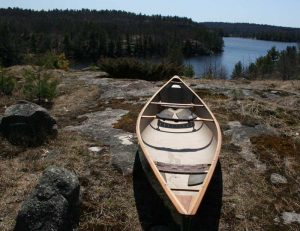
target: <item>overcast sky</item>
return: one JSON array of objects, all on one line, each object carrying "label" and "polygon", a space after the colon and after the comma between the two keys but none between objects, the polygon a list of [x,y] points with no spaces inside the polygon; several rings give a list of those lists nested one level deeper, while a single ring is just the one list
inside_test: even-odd
[{"label": "overcast sky", "polygon": [[296,27],[300,28],[300,0],[204,0],[119,0],[0,0],[0,8],[15,7],[35,9],[37,10],[44,9],[78,9],[85,8],[101,10],[102,9],[110,9],[123,10],[138,13],[149,14],[173,15],[189,17],[198,22],[210,21],[235,22],[245,22],[283,26]]}]

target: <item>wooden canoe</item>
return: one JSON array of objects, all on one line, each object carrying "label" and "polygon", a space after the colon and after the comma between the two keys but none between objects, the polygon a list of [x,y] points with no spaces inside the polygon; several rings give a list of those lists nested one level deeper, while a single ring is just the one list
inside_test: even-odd
[{"label": "wooden canoe", "polygon": [[181,215],[193,215],[197,212],[213,174],[215,168],[218,160],[221,144],[221,133],[219,125],[216,119],[208,107],[198,95],[177,76],[174,76],[155,93],[142,109],[137,120],[136,130],[141,154],[151,173],[157,180],[160,186],[171,203]]}]

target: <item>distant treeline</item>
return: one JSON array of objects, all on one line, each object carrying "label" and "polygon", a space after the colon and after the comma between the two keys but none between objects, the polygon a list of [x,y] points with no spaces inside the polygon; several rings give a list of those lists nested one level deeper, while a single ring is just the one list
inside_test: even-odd
[{"label": "distant treeline", "polygon": [[4,66],[7,66],[24,62],[28,55],[31,56],[35,54],[39,55],[47,52],[64,53],[68,59],[73,59],[79,61],[91,61],[95,62],[102,57],[167,57],[173,54],[187,56],[195,56],[221,52],[223,48],[223,39],[217,32],[207,29],[204,25],[194,22],[190,19],[177,17],[164,17],[159,15],[149,16],[121,11],[111,11],[107,10],[101,11],[89,10],[85,9],[81,10],[62,10],[40,11],[26,10],[15,8],[9,8],[7,9],[0,9],[0,60]]},{"label": "distant treeline", "polygon": [[242,23],[234,23],[212,22],[204,22],[203,25],[218,32],[220,36],[231,37],[237,37],[252,38],[264,40],[278,41],[287,42],[300,42],[300,28],[294,28],[284,27],[265,25],[256,24]]}]

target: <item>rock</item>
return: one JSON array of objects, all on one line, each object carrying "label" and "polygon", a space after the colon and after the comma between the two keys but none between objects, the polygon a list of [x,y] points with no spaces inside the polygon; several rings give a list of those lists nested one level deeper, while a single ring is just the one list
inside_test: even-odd
[{"label": "rock", "polygon": [[235,216],[236,218],[242,220],[246,218],[244,217],[246,216],[242,215],[239,214]]},{"label": "rock", "polygon": [[76,175],[65,169],[52,166],[47,168],[40,179],[38,184],[29,197],[23,204],[18,214],[16,222],[15,231],[29,231],[33,230],[40,231],[70,231],[78,225],[79,219],[80,203],[79,198],[80,188],[78,179]]},{"label": "rock", "polygon": [[132,173],[133,166],[136,150],[137,152],[137,145],[134,141],[136,140],[133,134],[123,131],[123,130],[114,128],[113,125],[124,115],[129,111],[118,109],[114,109],[108,108],[104,111],[100,111],[83,115],[89,117],[81,125],[75,126],[70,126],[66,128],[68,130],[77,131],[83,134],[91,136],[95,139],[98,139],[102,141],[104,145],[109,145],[112,158],[111,164],[124,175],[128,175]]},{"label": "rock", "polygon": [[47,110],[43,108],[36,104],[25,101],[20,101],[16,104],[11,106],[6,109],[3,117],[1,123],[1,128],[3,136],[8,139],[9,142],[15,145],[28,146],[38,146],[42,144],[49,137],[54,137],[57,133],[57,125],[55,119],[50,116]]},{"label": "rock", "polygon": [[294,212],[283,212],[281,216],[282,220],[283,218],[283,223],[286,224],[290,224],[295,222],[296,223],[300,224],[300,214],[298,214]]},{"label": "rock", "polygon": [[89,84],[95,85],[99,86],[100,92],[101,90],[101,95],[100,99],[105,100],[121,98],[125,99],[129,99],[139,97],[149,97],[153,95],[159,88],[150,82],[149,81],[141,80],[126,80],[122,79],[102,78],[97,78],[99,79],[91,78],[87,78],[84,74],[80,79],[85,81]]},{"label": "rock", "polygon": [[98,154],[104,149],[100,147],[95,147],[97,146],[93,147],[89,147],[88,149],[91,153]]},{"label": "rock", "polygon": [[101,111],[85,114],[78,117],[87,117],[87,118],[82,124],[75,126],[70,126],[66,127],[66,130],[75,131],[79,132],[83,134],[88,135],[96,139],[101,141],[105,145],[109,145],[111,138],[112,137],[117,134],[120,133],[121,130],[113,128],[113,124],[117,122],[123,115],[127,114],[128,111],[120,109],[116,109],[106,108],[106,110],[105,111]]},{"label": "rock", "polygon": [[253,127],[246,126],[242,125],[239,121],[232,121],[228,122],[230,129],[225,131],[223,135],[230,136],[231,136],[231,143],[242,149],[239,153],[244,159],[248,161],[253,163],[254,165],[259,171],[264,172],[266,169],[266,165],[260,161],[257,157],[252,151],[252,145],[250,139],[252,137],[262,135],[270,134],[274,135],[275,133],[274,131],[269,129],[262,125],[257,125]]},{"label": "rock", "polygon": [[130,133],[122,133],[116,135],[112,137],[110,144],[110,147],[112,158],[111,162],[114,167],[121,172],[124,176],[132,174],[136,151],[137,151],[137,145],[134,141],[137,139]]},{"label": "rock", "polygon": [[274,184],[287,184],[288,181],[287,180],[284,176],[281,175],[276,173],[272,173],[270,177],[271,182]]}]

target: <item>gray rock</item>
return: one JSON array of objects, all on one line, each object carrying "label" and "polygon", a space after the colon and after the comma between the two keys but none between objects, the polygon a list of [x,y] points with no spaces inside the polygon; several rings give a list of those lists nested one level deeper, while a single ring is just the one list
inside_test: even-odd
[{"label": "gray rock", "polygon": [[47,110],[43,108],[36,104],[25,101],[19,101],[18,103],[7,108],[2,119],[1,124],[1,128],[3,136],[8,139],[9,142],[15,145],[30,146],[37,146],[42,144],[49,137],[54,137],[57,133],[57,125],[55,119],[50,116]]},{"label": "gray rock", "polygon": [[241,220],[245,219],[245,216],[240,214],[239,214],[235,216],[236,218]]},{"label": "gray rock", "polygon": [[281,216],[281,217],[283,220],[284,224],[287,224],[296,223],[300,224],[300,214],[298,214],[294,212],[283,212]]},{"label": "gray rock", "polygon": [[147,81],[141,80],[126,80],[106,78],[95,79],[87,78],[86,76],[82,76],[80,79],[85,81],[89,84],[96,85],[98,85],[101,92],[101,96],[100,98],[104,100],[121,98],[126,99],[134,98],[139,97],[148,97],[153,95],[159,88],[153,84]]},{"label": "gray rock", "polygon": [[274,184],[287,184],[288,181],[287,180],[284,176],[281,175],[276,173],[272,173],[270,177],[270,181]]},{"label": "gray rock", "polygon": [[100,154],[100,152],[104,149],[102,147],[92,146],[94,147],[89,147],[88,149],[90,153],[96,154]]},{"label": "gray rock", "polygon": [[114,124],[124,115],[128,112],[128,111],[120,109],[114,109],[108,108],[104,111],[100,111],[86,114],[79,116],[79,118],[83,117],[87,117],[89,119],[87,119],[81,124],[77,126],[70,126],[66,127],[66,130],[75,131],[79,132],[83,134],[88,135],[96,139],[101,141],[105,145],[109,145],[110,143],[111,137],[123,131],[118,129],[113,128],[113,124]]},{"label": "gray rock", "polygon": [[118,109],[114,109],[108,108],[104,111],[102,111],[81,115],[89,118],[80,125],[76,126],[70,126],[66,128],[68,130],[77,131],[83,134],[91,136],[94,138],[102,141],[104,145],[109,145],[112,158],[111,163],[115,168],[123,173],[123,175],[128,175],[132,173],[133,166],[135,155],[137,149],[137,145],[138,144],[134,143],[135,137],[133,137],[133,134],[126,132],[120,129],[115,129],[113,126],[119,119],[129,111]]},{"label": "gray rock", "polygon": [[39,181],[36,187],[27,200],[23,204],[18,214],[16,222],[15,231],[29,231],[33,230],[38,231],[70,231],[78,225],[79,219],[80,203],[79,198],[80,188],[78,179],[76,175],[65,169],[52,166],[46,169]]},{"label": "gray rock", "polygon": [[111,163],[115,168],[123,173],[123,175],[128,175],[132,174],[136,151],[137,151],[137,145],[135,142],[135,137],[130,133],[120,133],[111,138],[110,147],[112,158]]},{"label": "gray rock", "polygon": [[223,135],[230,136],[231,136],[231,143],[241,148],[241,152],[239,154],[246,160],[253,163],[257,169],[258,170],[262,172],[266,171],[266,165],[260,161],[257,157],[252,151],[252,145],[250,139],[251,137],[258,136],[264,134],[269,134],[274,135],[275,133],[274,131],[269,129],[262,125],[257,125],[254,127],[250,127],[242,125],[241,125],[239,121],[232,121],[228,122],[230,129],[225,131]]}]

